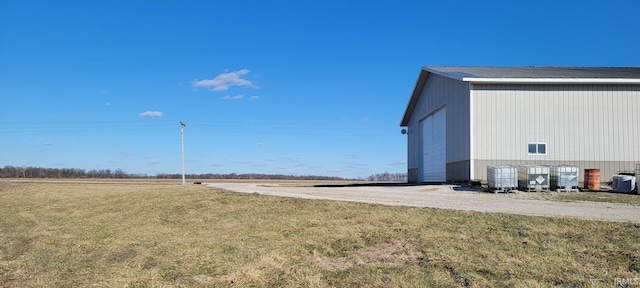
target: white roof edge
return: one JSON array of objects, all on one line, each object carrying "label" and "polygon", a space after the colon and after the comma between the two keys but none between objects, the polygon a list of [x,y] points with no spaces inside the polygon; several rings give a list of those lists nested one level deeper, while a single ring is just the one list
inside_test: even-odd
[{"label": "white roof edge", "polygon": [[504,83],[523,84],[534,83],[541,84],[539,83],[556,84],[640,84],[640,79],[630,78],[551,78],[507,78],[503,77],[499,78],[475,77],[466,77],[459,74],[439,71],[428,66],[423,66],[422,69],[431,73],[454,79],[461,81],[475,83]]},{"label": "white roof edge", "polygon": [[475,78],[469,77],[457,78],[456,79],[466,82],[477,83],[538,83],[561,84],[576,84],[574,83],[583,84],[640,84],[640,79],[618,78]]}]

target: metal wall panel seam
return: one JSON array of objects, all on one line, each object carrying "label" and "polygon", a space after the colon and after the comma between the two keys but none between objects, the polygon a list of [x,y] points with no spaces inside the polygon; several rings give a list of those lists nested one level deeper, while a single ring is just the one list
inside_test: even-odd
[{"label": "metal wall panel seam", "polygon": [[469,179],[472,180],[475,178],[474,167],[474,134],[474,114],[475,116],[474,109],[475,109],[474,102],[474,86],[472,83],[468,83],[469,97],[469,111],[470,115],[469,120],[469,162]]}]

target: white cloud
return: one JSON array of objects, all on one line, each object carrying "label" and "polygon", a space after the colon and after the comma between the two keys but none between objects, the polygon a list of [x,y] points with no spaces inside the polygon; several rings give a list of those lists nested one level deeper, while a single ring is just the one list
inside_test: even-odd
[{"label": "white cloud", "polygon": [[46,146],[51,146],[55,144],[52,142],[44,142],[43,145]]},{"label": "white cloud", "polygon": [[157,160],[157,156],[153,155],[148,155],[144,157],[147,159],[147,163],[153,165],[158,164],[161,162]]},{"label": "white cloud", "polygon": [[[245,99],[245,95],[243,94],[239,94],[241,95],[234,95],[236,96],[228,95],[227,95],[221,98],[221,99],[226,100],[240,100]],[[247,99],[251,101],[255,101],[259,100],[259,96],[252,96]]]},{"label": "white cloud", "polygon": [[391,163],[388,165],[392,165],[394,166],[399,165],[397,166],[402,165],[406,165],[407,163],[407,161],[398,161],[396,162]]},{"label": "white cloud", "polygon": [[139,116],[144,117],[154,117],[159,118],[163,116],[163,112],[157,111],[146,111],[141,113],[140,112]]},{"label": "white cloud", "polygon": [[232,96],[228,95],[224,97],[221,99],[226,100],[240,100],[244,98],[244,95],[240,95]]},{"label": "white cloud", "polygon": [[241,78],[250,72],[251,70],[243,69],[237,71],[226,73],[222,73],[211,79],[199,80],[195,80],[192,85],[197,88],[201,87],[205,88],[209,88],[214,91],[224,91],[228,90],[231,86],[243,86],[255,88],[260,88],[249,80]]},{"label": "white cloud", "polygon": [[293,157],[286,156],[283,156],[279,157],[273,157],[265,159],[266,161],[275,162],[290,162],[288,163],[294,162],[298,162],[298,159]]},{"label": "white cloud", "polygon": [[346,161],[345,163],[344,161],[345,167],[354,169],[355,168],[361,168],[366,167],[369,165],[362,163],[361,163],[354,161]]}]

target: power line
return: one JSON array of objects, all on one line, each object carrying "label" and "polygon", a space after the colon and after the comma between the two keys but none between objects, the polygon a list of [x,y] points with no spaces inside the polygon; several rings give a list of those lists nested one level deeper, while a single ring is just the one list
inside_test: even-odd
[{"label": "power line", "polygon": [[[259,134],[326,136],[382,136],[389,135],[383,131],[395,131],[399,128],[395,125],[372,125],[364,123],[348,124],[339,123],[301,122],[271,122],[249,121],[227,121],[193,120],[190,125],[197,128],[196,132],[218,132],[231,133],[239,131],[250,131]],[[81,132],[90,132],[96,134],[109,133],[113,135],[117,135],[127,131],[136,132],[142,129],[169,133],[171,125],[175,120],[154,119],[147,121],[80,121],[76,122],[66,121],[28,121],[0,122],[0,133],[34,133]]]}]

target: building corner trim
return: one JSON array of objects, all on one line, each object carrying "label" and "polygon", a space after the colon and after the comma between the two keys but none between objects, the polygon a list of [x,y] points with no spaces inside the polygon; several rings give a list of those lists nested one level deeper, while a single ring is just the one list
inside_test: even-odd
[{"label": "building corner trim", "polygon": [[474,180],[475,176],[474,167],[474,92],[474,88],[472,83],[469,83],[469,141],[469,180]]}]

